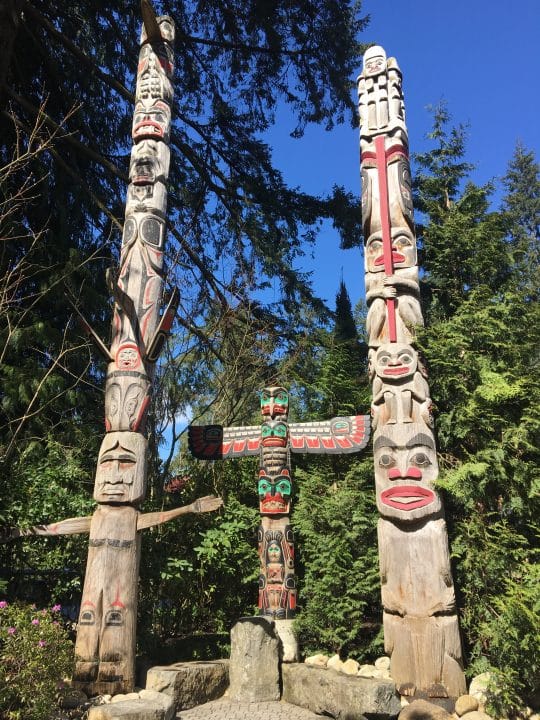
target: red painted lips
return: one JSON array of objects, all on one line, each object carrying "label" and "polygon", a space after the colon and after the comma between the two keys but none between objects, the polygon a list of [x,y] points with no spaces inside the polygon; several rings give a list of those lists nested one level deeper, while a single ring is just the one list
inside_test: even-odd
[{"label": "red painted lips", "polygon": [[399,375],[407,373],[411,370],[408,366],[399,366],[397,367],[387,367],[383,370],[383,374],[386,375]]},{"label": "red painted lips", "polygon": [[383,491],[381,494],[381,502],[386,505],[393,508],[408,511],[423,507],[431,503],[435,498],[434,493],[428,489],[416,486],[397,486]]}]

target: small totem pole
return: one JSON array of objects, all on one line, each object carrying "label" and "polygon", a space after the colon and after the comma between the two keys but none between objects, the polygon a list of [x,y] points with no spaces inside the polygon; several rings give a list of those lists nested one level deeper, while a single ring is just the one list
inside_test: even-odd
[{"label": "small totem pole", "polygon": [[73,518],[12,533],[12,537],[23,535],[54,535],[89,533],[89,551],[75,647],[76,661],[74,684],[89,694],[128,692],[133,689],[135,680],[137,597],[141,535],[143,529],[167,522],[183,514],[213,511],[222,505],[221,499],[210,496],[198,500],[190,505],[165,512],[141,513],[138,507],[145,497],[147,476],[146,414],[149,402],[155,362],[172,323],[179,296],[175,291],[161,319],[158,314],[162,291],[162,271],[165,236],[167,193],[166,186],[170,152],[168,143],[171,117],[174,25],[169,17],[156,17],[148,0],[142,0],[143,26],[136,87],[136,102],[132,133],[134,143],[131,158],[125,220],[118,278],[110,283],[115,302],[110,351],[81,316],[82,320],[108,362],[105,395],[105,434],[98,456],[94,495],[98,507],[91,517]]},{"label": "small totem pole", "polygon": [[[369,438],[370,417],[366,416],[337,417],[330,420],[306,423],[288,423],[289,395],[283,387],[267,387],[261,392],[261,410],[263,421],[261,426],[225,427],[214,425],[189,427],[189,449],[197,459],[213,460],[255,455],[260,457],[258,489],[261,521],[258,531],[258,547],[260,562],[259,589],[259,610],[261,615],[275,620],[278,633],[283,637],[291,638],[290,625],[285,622],[294,619],[296,604],[296,582],[294,572],[294,538],[289,519],[292,479],[290,453],[346,454],[359,451],[365,447]],[[295,660],[291,657],[284,660]]]},{"label": "small totem pole", "polygon": [[394,57],[387,60],[384,49],[375,45],[364,55],[364,68],[358,80],[362,187],[362,209],[368,313],[366,322],[369,341],[369,366],[373,389],[372,411],[374,434],[374,453],[377,506],[381,516],[378,526],[385,648],[391,658],[391,674],[402,695],[436,697],[460,696],[465,690],[461,645],[449,556],[447,533],[441,498],[434,486],[438,473],[427,373],[414,346],[414,327],[422,324],[408,148],[400,70]]}]

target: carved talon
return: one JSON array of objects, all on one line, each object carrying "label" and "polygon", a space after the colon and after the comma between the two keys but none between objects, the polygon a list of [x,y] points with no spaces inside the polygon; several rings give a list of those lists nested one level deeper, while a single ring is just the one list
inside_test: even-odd
[{"label": "carved talon", "polygon": [[410,697],[414,696],[416,690],[416,686],[412,683],[404,683],[397,686],[398,693],[401,695]]}]

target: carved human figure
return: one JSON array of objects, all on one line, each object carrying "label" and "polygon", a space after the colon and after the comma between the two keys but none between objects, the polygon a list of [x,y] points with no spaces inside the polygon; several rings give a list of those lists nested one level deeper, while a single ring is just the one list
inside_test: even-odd
[{"label": "carved human figure", "polygon": [[387,58],[385,50],[380,46],[371,46],[364,55],[363,69],[357,80],[358,86],[360,125],[360,140],[362,153],[369,150],[375,134],[384,133],[393,142],[397,140],[403,143],[407,143],[404,106],[401,85],[401,72],[395,58]]},{"label": "carved human figure", "polygon": [[412,346],[402,343],[387,343],[369,351],[369,374],[373,384],[373,396],[372,405],[373,427],[377,428],[379,424],[393,424],[400,422],[422,421],[431,426],[432,420],[430,411],[431,403],[427,381],[421,371],[417,353]]},{"label": "carved human figure", "polygon": [[390,341],[386,300],[396,299],[396,318],[397,342],[410,344],[414,338],[414,327],[423,325],[423,318],[419,298],[418,268],[416,264],[416,243],[408,227],[394,227],[392,231],[392,240],[391,245],[393,274],[389,275],[385,274],[385,260],[382,234],[376,231],[368,238],[365,248],[366,290],[366,300],[369,307],[366,324],[370,347],[374,347]]},{"label": "carved human figure", "polygon": [[280,521],[263,516],[259,531],[259,554],[261,565],[261,571],[259,579],[259,607],[261,614],[280,620],[288,620],[294,617],[296,605],[296,585],[294,575],[294,540],[291,526],[288,523],[288,518],[284,518]]}]

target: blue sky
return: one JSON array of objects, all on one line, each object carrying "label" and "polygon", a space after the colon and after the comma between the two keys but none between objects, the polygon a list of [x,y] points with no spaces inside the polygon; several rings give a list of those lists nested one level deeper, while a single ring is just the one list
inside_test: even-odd
[{"label": "blue sky", "polygon": [[[454,0],[448,3],[437,0],[363,0],[361,15],[371,15],[371,22],[362,37],[363,41],[382,45],[389,56],[395,56],[402,70],[407,123],[411,153],[428,148],[425,136],[431,125],[431,118],[425,107],[446,100],[454,122],[469,124],[468,160],[476,165],[472,179],[479,184],[504,175],[518,138],[540,158],[539,125],[540,105],[539,70],[540,0],[521,0],[512,4],[505,0]],[[267,139],[273,146],[273,158],[288,182],[316,195],[328,192],[334,184],[341,184],[353,192],[360,193],[358,131],[342,125],[330,132],[310,127],[300,141],[288,137],[294,125],[284,115]],[[363,264],[359,249],[340,251],[337,236],[329,226],[323,232],[314,251],[314,258],[302,262],[302,270],[313,270],[314,288],[332,307],[342,272],[354,305],[364,292]],[[359,57],[358,73],[362,65]]]}]

